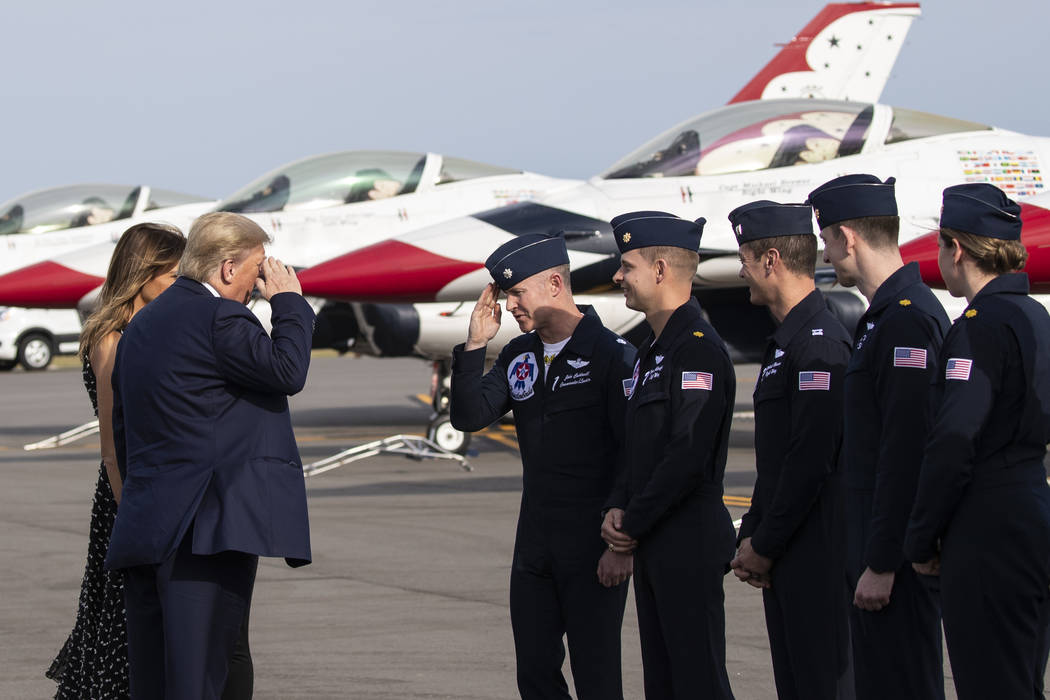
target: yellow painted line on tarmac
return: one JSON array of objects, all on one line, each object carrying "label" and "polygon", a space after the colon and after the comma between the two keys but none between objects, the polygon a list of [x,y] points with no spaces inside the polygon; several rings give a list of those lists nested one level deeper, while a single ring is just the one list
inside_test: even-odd
[{"label": "yellow painted line on tarmac", "polygon": [[431,403],[431,398],[429,394],[420,393],[415,395],[415,398],[424,404],[429,406]]},{"label": "yellow painted line on tarmac", "polygon": [[501,432],[487,429],[478,433],[479,435],[514,449],[518,449],[518,443],[515,439]]}]

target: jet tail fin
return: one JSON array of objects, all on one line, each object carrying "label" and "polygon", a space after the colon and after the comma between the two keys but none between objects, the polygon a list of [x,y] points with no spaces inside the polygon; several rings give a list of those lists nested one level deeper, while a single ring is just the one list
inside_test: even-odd
[{"label": "jet tail fin", "polygon": [[829,4],[772,59],[729,103],[763,99],[802,98],[838,99],[862,102],[877,102],[888,79],[912,22],[920,15],[919,3],[858,2]]}]

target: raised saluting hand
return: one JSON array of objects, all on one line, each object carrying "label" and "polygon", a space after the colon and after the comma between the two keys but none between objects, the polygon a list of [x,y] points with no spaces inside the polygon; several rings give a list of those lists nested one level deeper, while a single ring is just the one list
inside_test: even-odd
[{"label": "raised saluting hand", "polygon": [[501,322],[501,308],[498,300],[499,288],[495,283],[491,283],[483,290],[471,315],[467,341],[464,349],[468,351],[485,347],[492,338],[498,333]]}]

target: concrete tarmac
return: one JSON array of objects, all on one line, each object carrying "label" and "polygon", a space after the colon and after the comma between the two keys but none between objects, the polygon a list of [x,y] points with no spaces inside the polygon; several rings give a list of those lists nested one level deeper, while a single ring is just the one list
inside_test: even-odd
[{"label": "concrete tarmac", "polygon": [[[497,426],[473,438],[470,473],[447,461],[415,461],[399,456],[375,456],[308,479],[314,562],[293,571],[280,560],[261,560],[252,608],[251,639],[257,698],[349,698],[375,700],[438,698],[516,699],[517,695],[508,605],[509,570],[521,487],[521,468],[512,432]],[[0,375],[0,471],[4,476],[0,495],[0,553],[0,698],[51,698],[55,685],[42,675],[72,628],[85,558],[90,510],[99,461],[96,436],[56,449],[26,452],[21,447],[93,419],[78,370],[67,367],[34,374],[17,371]],[[397,433],[424,433],[430,410],[416,396],[429,388],[430,366],[420,361],[316,356],[307,388],[292,400],[293,420],[305,464],[358,444]],[[737,699],[775,698],[760,591],[725,577],[728,669]],[[726,479],[726,496],[750,497],[754,474],[750,419],[736,420]],[[631,595],[622,630],[624,698],[642,698],[642,675],[636,615]],[[748,411],[756,367],[738,368],[738,410]],[[734,519],[746,508],[730,506]]]}]

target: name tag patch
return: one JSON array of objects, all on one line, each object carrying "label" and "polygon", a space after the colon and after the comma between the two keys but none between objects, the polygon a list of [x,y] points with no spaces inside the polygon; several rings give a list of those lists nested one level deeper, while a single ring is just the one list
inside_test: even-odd
[{"label": "name tag patch", "polygon": [[799,373],[798,385],[799,391],[820,390],[826,391],[830,390],[830,373],[825,371],[804,371]]},{"label": "name tag patch", "polygon": [[949,358],[946,364],[946,371],[945,376],[946,380],[956,380],[969,381],[972,367],[972,360],[960,358]]},{"label": "name tag patch", "polygon": [[705,372],[682,372],[681,388],[684,390],[691,389],[712,390],[713,380],[713,374]]}]

